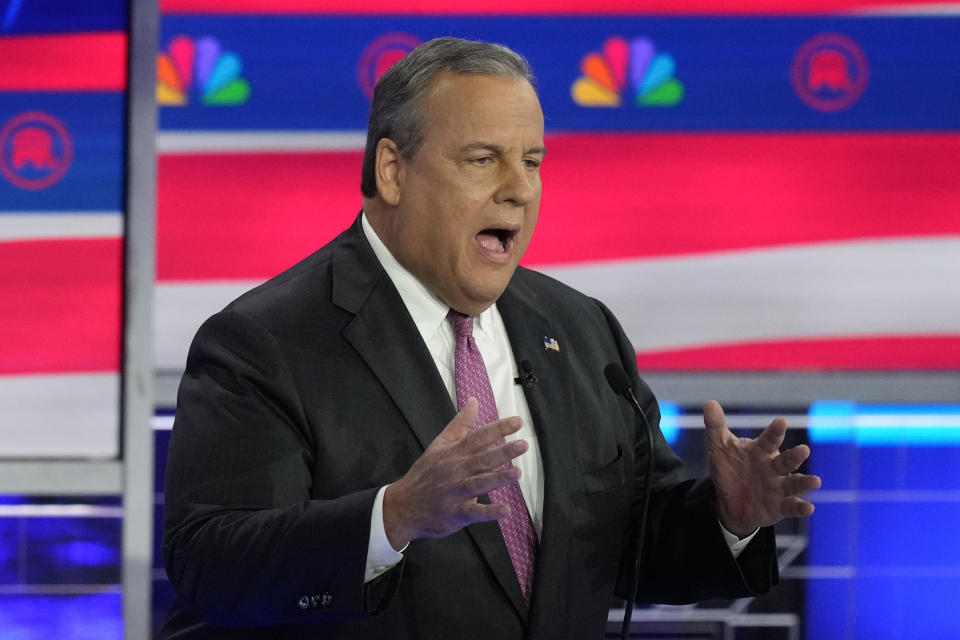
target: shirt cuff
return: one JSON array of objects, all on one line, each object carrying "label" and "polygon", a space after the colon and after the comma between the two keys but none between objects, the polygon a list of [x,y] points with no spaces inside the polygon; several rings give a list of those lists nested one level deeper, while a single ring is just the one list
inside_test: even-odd
[{"label": "shirt cuff", "polygon": [[364,582],[367,583],[381,575],[398,564],[403,558],[402,552],[406,549],[408,545],[399,552],[393,549],[386,535],[383,519],[383,498],[388,485],[380,488],[377,494],[373,505],[368,544],[367,557]]},{"label": "shirt cuff", "polygon": [[759,530],[759,528],[757,529],[746,537],[742,539],[727,530],[718,519],[718,524],[726,542],[734,558],[738,558],[742,551],[747,547]]}]

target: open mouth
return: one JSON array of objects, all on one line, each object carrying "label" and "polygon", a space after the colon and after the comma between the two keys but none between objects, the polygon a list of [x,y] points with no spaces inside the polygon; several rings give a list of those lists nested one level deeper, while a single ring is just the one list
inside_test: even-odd
[{"label": "open mouth", "polygon": [[490,254],[504,254],[508,253],[512,247],[514,237],[518,234],[518,229],[502,228],[489,228],[483,230],[477,234],[477,240],[484,252]]}]

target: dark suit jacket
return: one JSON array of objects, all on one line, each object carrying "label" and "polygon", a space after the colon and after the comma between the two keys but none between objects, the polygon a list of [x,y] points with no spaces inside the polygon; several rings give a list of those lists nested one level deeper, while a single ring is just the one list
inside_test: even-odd
[{"label": "dark suit jacket", "polygon": [[[716,523],[710,483],[692,480],[661,437],[657,401],[638,377],[634,352],[616,320],[603,305],[541,274],[520,267],[498,303],[517,362],[528,360],[540,381],[525,392],[540,443],[545,477],[543,527],[531,605],[526,608],[497,522],[474,524],[444,539],[415,540],[402,563],[367,586],[363,580],[372,506],[377,489],[401,476],[456,413],[427,349],[393,285],[365,240],[358,220],[348,231],[302,262],[240,298],[204,324],[193,341],[179,395],[167,472],[164,552],[168,575],[178,594],[162,638],[231,638],[548,639],[601,637],[616,588],[622,593],[643,479],[644,442],[637,440],[636,419],[628,404],[611,390],[603,376],[604,365],[617,361],[628,371],[655,432],[655,470],[640,600],[679,603],[718,597],[737,597],[766,591],[777,579],[772,531],[762,531],[737,561],[731,557]],[[544,349],[544,335],[558,340],[560,351]]]}]

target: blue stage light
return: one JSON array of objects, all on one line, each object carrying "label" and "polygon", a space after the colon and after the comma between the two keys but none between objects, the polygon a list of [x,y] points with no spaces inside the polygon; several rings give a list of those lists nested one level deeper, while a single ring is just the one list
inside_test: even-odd
[{"label": "blue stage light", "polygon": [[829,443],[849,442],[864,446],[895,446],[904,445],[923,446],[960,445],[960,405],[869,405],[846,401],[815,402],[809,409],[809,437],[812,442]]}]

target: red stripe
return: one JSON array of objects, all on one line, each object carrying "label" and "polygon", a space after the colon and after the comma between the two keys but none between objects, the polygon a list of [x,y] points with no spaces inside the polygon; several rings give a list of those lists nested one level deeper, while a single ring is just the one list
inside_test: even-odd
[{"label": "red stripe", "polygon": [[122,240],[116,238],[103,239],[58,240],[0,243],[0,375],[40,373],[119,371],[121,338]]},{"label": "red stripe", "polygon": [[[837,240],[960,233],[960,191],[957,187],[956,159],[960,157],[960,134],[660,134],[584,135],[549,136],[543,172],[544,194],[538,228],[524,262],[533,265],[708,252]],[[359,178],[362,153],[358,152],[170,155],[160,157],[158,193],[158,275],[161,280],[205,280],[223,278],[264,278],[275,274],[318,247],[348,226],[360,207]]]},{"label": "red stripe", "polygon": [[350,225],[361,208],[359,182],[362,152],[319,153],[184,155],[159,156],[158,167],[157,271],[159,280],[201,280],[243,278],[264,278],[274,275],[309,254]]},{"label": "red stripe", "polygon": [[635,135],[562,136],[548,139],[540,222],[526,261],[535,264],[698,253],[815,242],[899,236],[960,233],[960,191],[957,187],[956,163],[960,155],[960,134],[717,134]]},{"label": "red stripe", "polygon": [[0,91],[122,91],[126,86],[127,52],[127,35],[121,32],[94,33],[55,35],[9,36],[0,38]]},{"label": "red stripe", "polygon": [[644,2],[633,0],[527,0],[520,2],[513,0],[489,0],[485,2],[452,3],[447,0],[408,0],[404,2],[393,0],[271,0],[267,3],[260,0],[160,0],[161,12],[171,13],[328,14],[356,15],[363,14],[403,15],[414,14],[463,15],[544,15],[568,14],[572,15],[595,14],[631,15],[650,14],[754,14],[761,15],[827,13],[834,13],[887,6],[894,7],[928,4],[921,0],[783,0],[776,3],[765,0],[659,0]]},{"label": "red stripe", "polygon": [[637,361],[641,372],[657,370],[684,371],[755,371],[890,370],[951,370],[960,368],[960,334],[947,336],[887,336],[863,338],[844,337],[757,342],[660,351],[638,352]]}]

